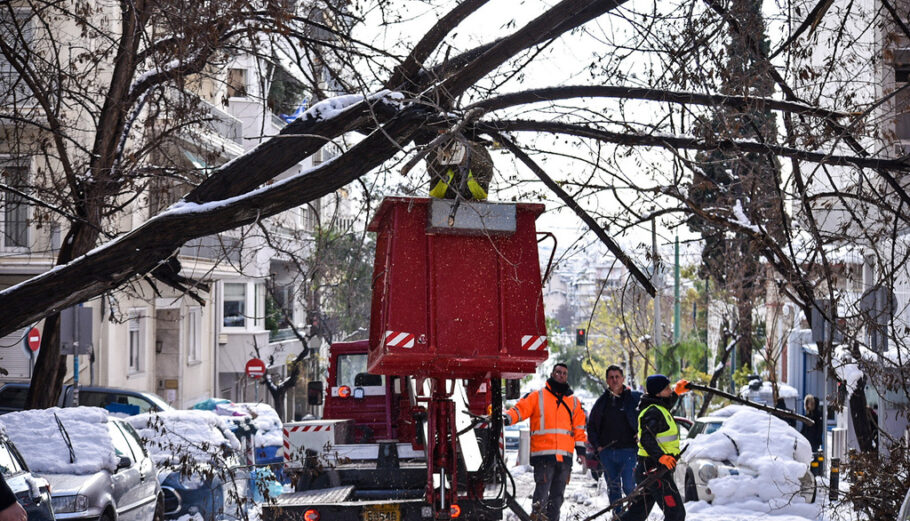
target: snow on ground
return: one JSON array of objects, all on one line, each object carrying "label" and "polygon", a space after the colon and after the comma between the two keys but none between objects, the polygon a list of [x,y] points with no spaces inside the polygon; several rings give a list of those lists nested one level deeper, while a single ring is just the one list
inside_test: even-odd
[{"label": "snow on ground", "polygon": [[[736,482],[736,486],[721,492],[716,492],[720,479],[712,481],[712,488],[719,499],[712,504],[702,501],[685,503],[688,521],[855,521],[853,510],[847,505],[829,503],[820,485],[817,503],[809,504],[792,493],[793,484],[786,480],[782,485],[777,474],[803,476],[810,454],[809,443],[784,422],[763,412],[743,406],[730,406],[717,411],[715,415],[729,418],[723,427],[710,435],[702,435],[692,440],[692,451],[711,454],[712,458],[724,457],[745,462],[759,470],[759,475],[748,482]],[[607,507],[609,503],[604,479],[594,481],[584,467],[576,462],[566,491],[561,521],[581,521]],[[534,488],[533,471],[530,466],[516,466],[517,451],[506,451],[506,462],[516,484],[516,501],[530,513],[532,495]],[[659,507],[654,507],[647,521],[660,521],[664,519]],[[722,432],[737,439],[741,453],[736,455],[729,440]],[[517,517],[508,511],[503,518],[508,521],[516,521]],[[610,521],[609,515],[602,515],[597,521]],[[793,500],[785,501],[781,499],[785,495]]]},{"label": "snow on ground", "polygon": [[[823,497],[817,505],[793,504],[779,509],[769,509],[767,504],[760,501],[751,501],[722,505],[712,504],[702,501],[685,503],[687,521],[855,521],[851,508],[840,505],[832,508]],[[561,512],[561,521],[581,521],[609,506],[606,487],[602,477],[597,483],[579,464],[575,463],[571,477],[565,493],[565,500]],[[532,494],[534,489],[533,472],[530,466],[515,466],[516,453],[512,450],[506,454],[508,466],[517,486],[516,499],[521,506],[530,512]],[[661,521],[665,518],[659,508],[655,506],[646,521]],[[509,510],[503,518],[507,521],[517,521],[517,517]],[[610,521],[609,515],[603,515],[595,519],[599,521]]]}]

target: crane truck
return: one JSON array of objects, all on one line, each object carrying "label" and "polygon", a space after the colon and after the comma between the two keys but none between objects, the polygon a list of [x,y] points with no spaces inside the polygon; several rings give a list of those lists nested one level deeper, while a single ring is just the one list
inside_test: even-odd
[{"label": "crane truck", "polygon": [[[412,521],[464,519],[485,521],[500,520],[506,507],[528,518],[510,495],[501,439],[502,379],[515,379],[532,372],[548,357],[535,220],[543,210],[542,204],[503,204],[395,197],[384,199],[368,229],[377,233],[369,341],[333,343],[330,348],[323,412],[321,419],[284,424],[285,473],[294,477],[295,492],[283,494],[262,508],[265,521]],[[324,393],[320,390],[310,396],[318,400]]]}]

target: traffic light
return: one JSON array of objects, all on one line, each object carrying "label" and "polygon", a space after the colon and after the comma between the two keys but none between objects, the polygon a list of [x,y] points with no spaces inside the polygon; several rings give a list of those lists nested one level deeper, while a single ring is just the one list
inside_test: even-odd
[{"label": "traffic light", "polygon": [[576,346],[586,346],[586,330],[583,328],[576,328]]}]

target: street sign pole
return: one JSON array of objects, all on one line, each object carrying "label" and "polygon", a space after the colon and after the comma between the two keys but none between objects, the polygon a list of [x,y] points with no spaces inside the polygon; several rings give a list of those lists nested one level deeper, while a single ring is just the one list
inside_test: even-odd
[{"label": "street sign pole", "polygon": [[79,379],[79,337],[79,320],[77,319],[73,321],[74,325],[74,356],[73,360],[74,370],[73,395],[73,406],[79,407],[79,391],[78,387]]}]

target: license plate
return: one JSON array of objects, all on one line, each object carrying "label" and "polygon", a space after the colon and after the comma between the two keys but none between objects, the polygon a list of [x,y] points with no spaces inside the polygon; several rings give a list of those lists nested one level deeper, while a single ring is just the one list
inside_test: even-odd
[{"label": "license plate", "polygon": [[363,521],[400,521],[401,518],[399,505],[375,505],[365,506],[363,512]]}]

